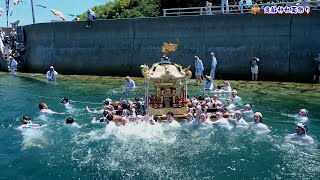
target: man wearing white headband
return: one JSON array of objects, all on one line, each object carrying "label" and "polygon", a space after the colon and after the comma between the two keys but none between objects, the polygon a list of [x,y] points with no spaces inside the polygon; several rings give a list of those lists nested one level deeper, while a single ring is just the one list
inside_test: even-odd
[{"label": "man wearing white headband", "polygon": [[306,123],[308,122],[308,111],[305,109],[301,109],[299,112],[299,120],[300,122],[305,124]]},{"label": "man wearing white headband", "polygon": [[254,112],[253,118],[253,122],[251,124],[251,129],[257,134],[263,134],[271,132],[271,131],[266,125],[262,123],[262,114],[260,112],[256,112],[255,114]]},{"label": "man wearing white headband", "polygon": [[308,132],[308,128],[305,124],[301,123],[298,123],[296,126],[296,133],[290,134],[285,137],[286,140],[291,142],[293,143],[297,143],[303,145],[307,145],[314,144],[314,142],[313,138],[307,135],[306,134],[307,130]]},{"label": "man wearing white headband", "polygon": [[232,125],[229,123],[228,119],[224,118],[222,113],[219,111],[217,111],[216,114],[216,122],[215,120],[212,124],[218,125],[229,130],[232,129]]},{"label": "man wearing white headband", "polygon": [[237,110],[233,113],[235,113],[235,118],[236,128],[248,128],[249,126],[249,124],[244,120],[242,116],[242,112],[239,110]]}]

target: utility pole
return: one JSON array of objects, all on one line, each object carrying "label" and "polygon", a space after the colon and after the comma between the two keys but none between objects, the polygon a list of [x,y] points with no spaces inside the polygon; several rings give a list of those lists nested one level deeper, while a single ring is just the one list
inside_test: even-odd
[{"label": "utility pole", "polygon": [[34,5],[33,0],[31,0],[32,13],[33,23],[34,24],[35,24],[35,20],[34,11]]},{"label": "utility pole", "polygon": [[9,0],[6,0],[6,12],[7,24],[7,28],[8,26],[8,20],[9,6]]}]

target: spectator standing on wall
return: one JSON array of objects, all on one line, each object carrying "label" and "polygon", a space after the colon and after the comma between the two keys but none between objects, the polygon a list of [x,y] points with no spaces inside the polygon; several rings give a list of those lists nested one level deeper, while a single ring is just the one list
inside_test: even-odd
[{"label": "spectator standing on wall", "polygon": [[217,64],[217,61],[215,56],[213,52],[211,52],[212,59],[211,62],[211,66],[210,77],[213,79],[211,80],[215,80],[215,72]]},{"label": "spectator standing on wall", "polygon": [[195,71],[196,83],[200,82],[201,84],[202,80],[201,77],[203,73],[204,68],[203,65],[202,60],[200,60],[198,56],[195,56]]},{"label": "spectator standing on wall", "polygon": [[260,61],[259,58],[258,58],[254,56],[251,58],[251,69],[252,77],[252,81],[257,81],[258,75],[258,62]]},{"label": "spectator standing on wall", "polygon": [[91,27],[92,23],[92,22],[95,18],[95,13],[90,9],[86,12],[88,13],[87,26],[85,27]]},{"label": "spectator standing on wall", "polygon": [[206,14],[208,15],[212,15],[212,9],[211,11],[212,3],[208,1],[206,1],[206,7],[205,5]]},{"label": "spectator standing on wall", "polygon": [[0,27],[0,36],[2,41],[6,40],[5,39],[5,33]]}]

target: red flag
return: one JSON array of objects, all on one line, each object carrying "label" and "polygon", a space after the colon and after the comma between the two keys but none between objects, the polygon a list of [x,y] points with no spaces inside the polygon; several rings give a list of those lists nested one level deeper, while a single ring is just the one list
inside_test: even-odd
[{"label": "red flag", "polygon": [[65,19],[62,13],[62,12],[52,9],[51,8],[52,13],[60,18],[64,21],[65,21]]}]

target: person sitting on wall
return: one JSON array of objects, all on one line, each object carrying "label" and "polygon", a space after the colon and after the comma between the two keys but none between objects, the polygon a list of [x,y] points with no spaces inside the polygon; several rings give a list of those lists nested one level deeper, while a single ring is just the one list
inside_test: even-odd
[{"label": "person sitting on wall", "polygon": [[46,76],[48,80],[49,81],[56,81],[56,76],[57,78],[58,73],[55,71],[53,66],[50,66],[49,72],[48,70]]}]

